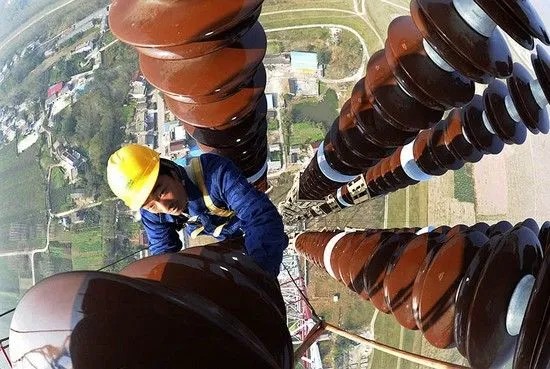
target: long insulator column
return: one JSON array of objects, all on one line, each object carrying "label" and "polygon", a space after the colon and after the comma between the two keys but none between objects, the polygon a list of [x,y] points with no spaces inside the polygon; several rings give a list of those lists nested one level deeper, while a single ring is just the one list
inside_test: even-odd
[{"label": "long insulator column", "polygon": [[507,80],[507,86],[501,81],[493,81],[484,93],[483,97],[478,96],[465,108],[452,110],[447,119],[428,130],[421,132],[415,140],[378,164],[366,173],[365,177],[369,193],[373,196],[389,193],[418,182],[442,175],[448,171],[460,169],[464,164],[478,162],[485,154],[497,154],[501,152],[505,144],[521,144],[525,142],[528,130],[535,134],[549,132],[549,123],[547,109],[550,99],[550,55],[541,47],[537,45],[537,54],[532,56],[533,64],[538,80],[533,80],[529,73],[521,64],[515,63],[513,75]]},{"label": "long insulator column", "polygon": [[122,41],[136,47],[139,54],[141,71],[150,83],[163,92],[168,107],[180,120],[188,133],[196,140],[203,151],[216,153],[231,158],[243,172],[245,176],[261,190],[267,190],[267,104],[264,93],[266,82],[266,73],[262,63],[267,44],[265,32],[257,21],[261,10],[262,0],[243,0],[175,1],[155,2],[140,0],[114,1],[110,9],[109,20],[112,31]]},{"label": "long insulator column", "polygon": [[514,369],[547,368],[550,363],[550,355],[547,349],[550,325],[550,221],[540,227],[532,218],[513,226],[506,221],[490,226],[482,222],[472,226],[441,227],[426,233],[410,230],[373,230],[350,233],[340,232],[309,232],[298,235],[295,248],[310,261],[325,269],[331,277],[343,283],[364,299],[369,301],[381,312],[393,315],[399,324],[408,329],[419,329],[429,343],[438,348],[456,347],[475,369],[496,367],[514,357]]},{"label": "long insulator column", "polygon": [[371,198],[390,193],[436,176],[441,176],[448,171],[462,168],[464,164],[478,162],[484,155],[501,153],[505,144],[524,144],[528,131],[534,134],[547,134],[549,130],[549,119],[547,110],[550,100],[550,56],[544,48],[537,46],[537,53],[532,55],[532,63],[537,79],[533,79],[522,64],[515,63],[513,74],[507,81],[507,86],[501,81],[493,81],[485,91],[483,96],[476,95],[468,105],[462,108],[453,109],[445,120],[441,121],[430,129],[420,132],[413,142],[399,148],[390,156],[383,159],[367,172],[333,192],[324,203],[316,206],[320,209],[312,209],[303,215],[305,219],[321,215],[325,215],[363,202]]},{"label": "long insulator column", "polygon": [[413,140],[420,130],[428,128],[438,122],[445,110],[466,105],[474,96],[474,81],[487,84],[495,78],[506,78],[512,74],[513,67],[511,55],[503,36],[496,28],[497,24],[525,47],[533,48],[533,36],[550,45],[542,22],[527,2],[513,0],[498,2],[483,0],[411,0],[411,17],[399,17],[390,24],[385,49],[374,54],[368,63],[366,77],[357,83],[350,99],[343,107],[340,115],[300,179],[299,198],[303,200],[319,200],[395,152],[396,148]]},{"label": "long insulator column", "polygon": [[185,249],[183,253],[149,257],[133,263],[124,269],[120,275],[101,272],[71,272],[50,277],[29,290],[19,303],[12,320],[10,334],[10,353],[18,368],[150,368],[161,367],[166,369],[193,368],[220,368],[224,367],[247,368],[294,369],[292,341],[287,328],[285,307],[277,281],[264,272],[247,256],[219,245]]}]

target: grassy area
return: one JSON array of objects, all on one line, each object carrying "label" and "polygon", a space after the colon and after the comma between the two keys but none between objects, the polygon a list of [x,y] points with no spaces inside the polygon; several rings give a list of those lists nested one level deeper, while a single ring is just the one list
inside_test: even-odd
[{"label": "grassy area", "polygon": [[326,66],[325,73],[325,78],[335,79],[344,78],[354,74],[360,66],[363,53],[361,43],[355,35],[344,29],[338,37],[333,38],[330,31],[325,28],[311,28],[309,29],[300,29],[272,32],[268,33],[269,40],[267,54],[276,54],[298,50],[305,51],[317,52],[319,56],[319,63]]},{"label": "grassy area", "polygon": [[338,116],[338,98],[335,91],[331,89],[329,89],[320,101],[313,99],[302,100],[292,105],[290,116],[293,122],[303,122],[305,121],[321,123],[327,130]]},{"label": "grassy area", "polygon": [[263,5],[262,9],[263,13],[284,10],[290,9],[307,8],[333,8],[347,10],[353,10],[353,0],[266,0]]},{"label": "grassy area", "polygon": [[[375,340],[393,347],[398,347],[400,340],[400,326],[395,321],[392,315],[387,315],[380,312],[377,317],[374,330]],[[370,369],[382,369],[397,368],[397,358],[375,350],[371,358],[369,366]]]},{"label": "grassy area", "polygon": [[269,119],[268,122],[268,130],[271,131],[277,131],[279,128],[279,123],[277,119]]},{"label": "grassy area", "polygon": [[454,194],[455,198],[459,201],[464,202],[475,203],[475,186],[473,176],[473,170],[472,165],[466,165],[459,170],[454,172]]},{"label": "grassy area", "polygon": [[12,224],[23,232],[29,232],[27,240],[21,240],[27,247],[44,243],[44,234],[37,232],[37,228],[45,228],[46,216],[45,181],[37,159],[40,145],[35,145],[17,156],[16,151],[16,142],[8,144],[0,150],[0,196],[3,200],[2,205],[2,212],[0,216],[0,235],[2,235],[2,247],[17,247],[19,243],[10,242],[7,234]]},{"label": "grassy area", "polygon": [[104,257],[102,247],[102,231],[100,227],[78,231],[64,231],[58,230],[55,236],[55,240],[62,243],[70,243],[71,247],[73,270],[95,270],[101,268],[104,263]]},{"label": "grassy area", "polygon": [[392,1],[396,6],[381,2],[382,1],[365,1],[369,19],[380,35],[384,38],[387,36],[387,29],[392,20],[398,16],[409,15],[408,10],[402,9],[402,7],[409,9],[408,1],[404,2],[396,1]]},{"label": "grassy area", "polygon": [[52,169],[50,181],[50,196],[52,211],[55,213],[68,210],[73,207],[73,203],[69,196],[71,192],[71,187],[65,177],[63,170],[58,167]]},{"label": "grassy area", "polygon": [[266,30],[299,25],[328,24],[335,24],[349,27],[358,32],[365,41],[370,52],[380,49],[383,45],[380,41],[377,36],[364,20],[359,16],[347,13],[328,11],[320,11],[316,12],[313,11],[309,12],[297,12],[269,15],[264,15],[259,19]]},{"label": "grassy area", "polygon": [[[404,227],[408,225],[412,227],[426,227],[428,220],[428,183],[421,183],[414,186],[389,194],[388,199],[388,228],[395,228]],[[408,206],[407,203],[407,191],[409,191],[408,200]],[[407,206],[408,208],[408,215],[407,212]]]},{"label": "grassy area", "polygon": [[292,125],[292,132],[290,142],[292,146],[297,145],[302,145],[306,144],[323,139],[325,134],[321,128],[317,124],[309,122],[305,122],[301,123],[296,123]]}]

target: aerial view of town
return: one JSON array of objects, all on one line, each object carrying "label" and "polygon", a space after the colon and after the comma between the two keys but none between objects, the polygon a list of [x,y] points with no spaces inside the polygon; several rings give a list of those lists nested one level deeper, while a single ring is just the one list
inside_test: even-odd
[{"label": "aerial view of town", "polygon": [[[111,30],[109,19],[111,0],[0,0],[0,202],[0,313],[15,308],[23,295],[40,281],[59,273],[82,270],[101,270],[116,273],[133,261],[146,257],[148,240],[138,211],[132,211],[112,193],[106,179],[106,163],[113,152],[130,143],[144,145],[183,166],[204,152],[170,108],[162,92],[145,78],[136,49],[120,41]],[[287,201],[300,172],[307,168],[360,79],[366,75],[368,59],[385,46],[388,26],[396,18],[410,14],[410,0],[264,0],[259,21],[267,36],[267,52],[263,60],[267,76],[265,95],[267,102],[268,196],[276,206]],[[550,174],[546,162],[550,155],[550,137],[529,134],[522,145],[507,145],[499,155],[488,155],[476,163],[469,163],[456,170],[336,213],[312,219],[291,230],[307,231],[423,228],[506,220],[514,224],[531,217],[541,224],[550,219]],[[403,329],[390,315],[382,313],[332,278],[321,268],[293,254],[285,257],[288,274],[298,273],[289,281],[285,271],[278,277],[281,286],[299,279],[317,314],[348,331],[406,351],[462,365],[469,364],[456,349],[442,350],[432,347],[419,331]],[[330,369],[409,369],[425,367],[334,335],[325,334],[297,368]],[[299,331],[307,309],[299,293],[282,291],[285,299],[297,298],[288,309],[291,335]],[[522,64],[534,75],[530,52],[505,36],[514,61]],[[546,0],[530,1],[550,30],[550,3]],[[11,314],[0,318],[0,343],[8,342]],[[11,368],[0,354],[0,369]],[[476,85],[476,92],[481,95],[486,86]],[[195,242],[182,235],[186,247]]]}]

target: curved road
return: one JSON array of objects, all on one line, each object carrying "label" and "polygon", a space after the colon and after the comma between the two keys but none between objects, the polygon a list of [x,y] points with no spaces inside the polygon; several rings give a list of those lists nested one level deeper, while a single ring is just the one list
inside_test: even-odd
[{"label": "curved road", "polygon": [[0,51],[21,34],[34,25],[53,13],[63,8],[76,0],[69,0],[64,3],[49,11],[43,14],[29,23],[25,25],[18,29],[7,38],[0,43]]},{"label": "curved road", "polygon": [[319,28],[337,28],[344,29],[353,33],[359,40],[361,44],[363,51],[362,63],[357,72],[352,76],[341,79],[334,80],[332,79],[320,78],[321,81],[328,83],[336,83],[355,82],[363,77],[364,72],[369,55],[366,43],[360,34],[352,28],[347,26],[335,24],[313,24],[309,25],[293,26],[287,27],[277,28],[265,30],[266,33],[276,32],[296,29]]},{"label": "curved road", "polygon": [[[298,25],[264,30],[266,33],[296,29],[319,28],[338,28],[347,30],[354,34],[360,41],[363,51],[362,64],[354,75],[340,79],[334,79],[320,78],[320,80],[326,83],[331,83],[335,84],[342,83],[354,82],[362,78],[365,72],[366,63],[370,56],[367,45],[363,37],[354,29],[348,26],[336,24],[311,24],[307,25]],[[373,32],[379,40],[382,46],[384,42],[380,35],[370,22],[365,18],[366,10],[365,0],[362,0],[362,12],[358,12],[358,4],[354,1],[354,7],[356,11],[330,8],[305,8],[284,10],[262,13],[262,16],[266,16],[286,13],[307,12],[337,12],[359,17]]]}]

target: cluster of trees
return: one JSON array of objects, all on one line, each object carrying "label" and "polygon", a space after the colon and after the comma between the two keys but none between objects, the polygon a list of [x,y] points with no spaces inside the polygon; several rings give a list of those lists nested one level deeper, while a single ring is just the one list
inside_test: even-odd
[{"label": "cluster of trees", "polygon": [[296,123],[301,122],[311,122],[318,126],[325,132],[327,132],[338,115],[338,98],[336,92],[332,89],[328,89],[323,97],[320,101],[309,100],[293,104],[290,113],[291,120]]},{"label": "cluster of trees", "polygon": [[105,58],[106,63],[104,68],[97,70],[87,92],[72,107],[68,108],[58,115],[53,134],[57,137],[64,137],[81,149],[89,159],[89,165],[85,177],[85,187],[88,193],[96,195],[100,198],[107,198],[112,196],[105,179],[105,168],[109,157],[127,138],[125,134],[125,128],[128,122],[123,107],[127,100],[130,87],[129,83],[133,74],[137,69],[137,55],[130,47],[118,44],[109,50]]},{"label": "cluster of trees", "polygon": [[30,73],[43,62],[44,58],[43,54],[38,48],[33,51],[28,53],[15,64],[9,72],[2,84],[2,89],[4,92],[0,97],[0,104],[13,105],[18,105],[27,100],[36,100],[42,98],[48,86],[49,80],[47,73],[39,74]]}]

